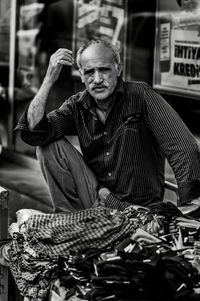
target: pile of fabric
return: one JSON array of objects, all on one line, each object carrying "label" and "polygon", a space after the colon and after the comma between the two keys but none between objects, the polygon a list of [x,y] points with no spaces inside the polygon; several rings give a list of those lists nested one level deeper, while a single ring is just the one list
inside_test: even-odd
[{"label": "pile of fabric", "polygon": [[126,208],[123,212],[103,207],[98,207],[72,213],[45,214],[39,211],[25,209],[17,211],[17,222],[12,224],[9,229],[12,239],[7,248],[7,259],[12,273],[22,296],[32,301],[81,300],[99,301],[104,300],[143,300],[147,301],[164,300],[200,300],[200,221],[189,216],[183,215],[181,211],[170,202],[166,203],[161,202],[148,207],[132,206]]}]

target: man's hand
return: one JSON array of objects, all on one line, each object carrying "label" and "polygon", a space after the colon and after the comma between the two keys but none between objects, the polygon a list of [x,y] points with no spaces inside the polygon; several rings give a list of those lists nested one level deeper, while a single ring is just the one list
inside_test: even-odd
[{"label": "man's hand", "polygon": [[200,197],[197,198],[191,201],[191,203],[198,206],[199,208],[200,206]]},{"label": "man's hand", "polygon": [[190,214],[196,210],[200,207],[200,197],[198,198],[197,198],[182,206],[178,207],[180,211],[184,214]]},{"label": "man's hand", "polygon": [[68,49],[64,48],[60,48],[53,54],[52,54],[50,59],[49,64],[46,75],[44,80],[48,82],[52,82],[53,83],[57,80],[63,65],[70,66],[74,63],[74,61],[72,55],[72,51]]},{"label": "man's hand", "polygon": [[105,188],[100,188],[98,192],[98,195],[100,199],[100,201],[104,202],[107,198],[110,193],[109,189]]}]

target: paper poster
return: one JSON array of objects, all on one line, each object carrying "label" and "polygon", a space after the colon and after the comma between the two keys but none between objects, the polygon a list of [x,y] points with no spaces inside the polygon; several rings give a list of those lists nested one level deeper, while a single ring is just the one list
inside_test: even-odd
[{"label": "paper poster", "polygon": [[[176,7],[174,7],[174,0],[172,6],[172,0],[168,1],[168,10],[166,12],[162,10],[162,4],[158,11],[157,18],[157,31],[155,53],[156,51],[154,74],[154,86],[160,88],[170,91],[174,91],[182,93],[197,94],[200,90],[200,1],[179,1],[177,0]],[[171,1],[171,11],[170,8],[170,3]],[[160,2],[165,2],[164,0]]]}]

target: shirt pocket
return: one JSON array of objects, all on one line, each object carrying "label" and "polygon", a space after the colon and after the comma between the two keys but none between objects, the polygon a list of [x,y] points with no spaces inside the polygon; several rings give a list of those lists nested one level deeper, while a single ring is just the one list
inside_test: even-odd
[{"label": "shirt pocket", "polygon": [[139,127],[139,126],[143,121],[143,117],[141,113],[139,111],[138,113],[134,113],[123,116],[122,120],[123,122],[123,133],[126,134],[133,132],[138,133]]}]

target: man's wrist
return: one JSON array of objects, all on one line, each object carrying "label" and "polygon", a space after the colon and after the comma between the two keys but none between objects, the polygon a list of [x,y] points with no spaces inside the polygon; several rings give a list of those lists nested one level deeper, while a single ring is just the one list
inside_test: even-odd
[{"label": "man's wrist", "polygon": [[178,192],[180,206],[186,206],[190,204],[191,204],[192,201],[199,198],[200,196],[200,179],[196,179],[191,182],[184,184],[179,185]]}]

